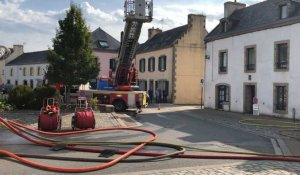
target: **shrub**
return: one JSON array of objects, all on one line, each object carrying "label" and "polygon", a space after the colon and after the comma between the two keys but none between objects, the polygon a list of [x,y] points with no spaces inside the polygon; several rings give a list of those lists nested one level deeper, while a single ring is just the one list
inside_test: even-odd
[{"label": "shrub", "polygon": [[48,86],[42,86],[34,89],[33,94],[33,100],[31,105],[29,106],[33,109],[40,109],[43,105],[43,100],[46,98],[52,98],[59,99],[59,93],[55,88]]},{"label": "shrub", "polygon": [[9,92],[8,99],[8,103],[14,105],[16,108],[21,109],[25,109],[29,107],[33,100],[33,92],[32,88],[31,88],[27,86],[20,85],[15,87]]},{"label": "shrub", "polygon": [[89,106],[93,108],[93,109],[97,109],[98,101],[98,100],[95,96],[93,99],[92,97],[89,101]]},{"label": "shrub", "polygon": [[13,106],[9,104],[7,104],[5,100],[1,98],[0,99],[0,112],[6,111],[10,111],[13,110]]}]

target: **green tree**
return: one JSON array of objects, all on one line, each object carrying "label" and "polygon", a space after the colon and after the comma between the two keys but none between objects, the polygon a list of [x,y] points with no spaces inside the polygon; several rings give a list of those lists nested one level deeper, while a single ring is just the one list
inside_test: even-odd
[{"label": "green tree", "polygon": [[96,78],[99,72],[99,67],[97,63],[96,58],[92,53],[91,42],[91,35],[88,29],[82,16],[81,10],[76,4],[71,4],[70,9],[66,11],[66,15],[65,19],[59,21],[59,27],[56,32],[56,36],[53,40],[53,50],[49,49],[48,55],[49,67],[46,76],[49,81],[53,83],[62,83],[67,86],[68,92],[72,85],[76,85],[85,84],[91,80]]}]

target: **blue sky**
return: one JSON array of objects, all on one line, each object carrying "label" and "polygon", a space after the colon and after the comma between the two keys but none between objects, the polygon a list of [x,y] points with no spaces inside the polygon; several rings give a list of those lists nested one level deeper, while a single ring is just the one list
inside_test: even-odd
[{"label": "blue sky", "polygon": [[[52,46],[52,39],[55,35],[58,20],[64,18],[65,12],[69,7],[71,0],[4,0],[0,0],[0,45],[4,45],[11,48],[13,44],[24,44],[25,52],[44,50]],[[140,39],[141,44],[147,39],[147,29],[151,27],[160,28],[166,30],[183,25],[187,24],[187,15],[191,13],[198,14],[203,14],[207,16],[207,22],[206,26],[208,31],[212,30],[218,23],[219,19],[223,17],[223,8],[224,0],[154,0],[154,20],[150,23],[144,25]],[[83,12],[86,23],[92,31],[99,27],[103,28],[107,32],[114,37],[119,40],[120,34],[124,27],[123,16],[123,12],[124,0],[72,0],[72,1],[80,6]],[[261,1],[263,0],[240,0],[238,1],[250,5]]]}]

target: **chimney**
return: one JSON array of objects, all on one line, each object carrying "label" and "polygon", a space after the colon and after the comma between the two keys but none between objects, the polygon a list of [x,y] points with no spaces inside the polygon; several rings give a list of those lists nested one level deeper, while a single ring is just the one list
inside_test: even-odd
[{"label": "chimney", "polygon": [[158,28],[155,29],[153,26],[152,28],[148,29],[148,39],[150,39],[154,37],[156,35],[162,32],[162,30]]},{"label": "chimney", "polygon": [[242,3],[236,2],[236,0],[234,2],[230,1],[224,3],[224,18],[227,18],[237,10],[242,9],[246,7],[246,4]]},{"label": "chimney", "polygon": [[206,16],[199,14],[189,14],[188,17],[188,26],[190,27],[194,25],[197,25],[202,27],[205,28],[206,18]]},{"label": "chimney", "polygon": [[7,63],[13,60],[18,57],[24,53],[24,46],[22,45],[13,45],[13,50],[11,54],[8,58],[5,59],[5,63]]},{"label": "chimney", "polygon": [[13,52],[15,52],[22,53],[20,55],[24,53],[24,46],[22,45],[13,45]]}]

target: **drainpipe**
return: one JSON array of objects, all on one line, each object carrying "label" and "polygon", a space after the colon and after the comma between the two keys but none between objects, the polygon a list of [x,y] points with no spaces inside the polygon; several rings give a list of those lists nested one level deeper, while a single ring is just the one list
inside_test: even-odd
[{"label": "drainpipe", "polygon": [[175,45],[174,43],[172,50],[173,48],[173,56],[172,61],[173,59],[172,72],[172,90],[171,99],[173,105],[174,103],[174,96],[175,92],[174,94],[175,88],[175,73],[176,65],[175,67],[176,51]]}]

